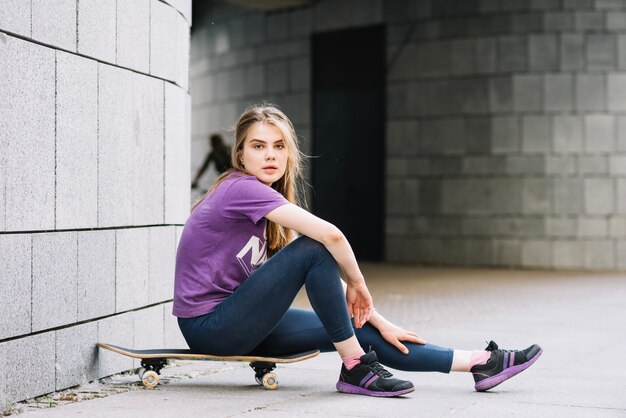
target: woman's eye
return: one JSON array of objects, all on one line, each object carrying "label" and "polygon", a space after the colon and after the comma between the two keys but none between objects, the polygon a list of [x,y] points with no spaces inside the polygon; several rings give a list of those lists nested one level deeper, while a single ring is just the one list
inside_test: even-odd
[{"label": "woman's eye", "polygon": [[261,144],[257,144],[253,146],[255,147],[253,148],[258,149],[262,149],[263,146]]},{"label": "woman's eye", "polygon": [[275,148],[280,149],[284,149],[285,146],[283,144],[279,144],[275,146],[277,147]]}]

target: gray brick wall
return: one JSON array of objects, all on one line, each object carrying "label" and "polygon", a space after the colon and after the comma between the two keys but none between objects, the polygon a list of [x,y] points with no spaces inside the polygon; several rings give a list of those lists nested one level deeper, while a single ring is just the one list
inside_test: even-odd
[{"label": "gray brick wall", "polygon": [[[454,117],[464,125],[462,142],[450,144],[453,133],[447,132],[433,142],[431,132],[404,133],[405,137],[394,137],[388,148],[388,163],[399,167],[416,165],[415,156],[432,163],[460,150],[461,170],[420,169],[416,171],[389,169],[388,174],[396,188],[409,181],[434,184],[420,200],[442,201],[441,206],[433,205],[406,210],[401,198],[387,192],[388,206],[398,209],[387,213],[387,234],[389,241],[387,256],[390,260],[455,265],[458,261],[439,261],[432,249],[417,246],[415,251],[396,251],[404,245],[409,246],[417,239],[437,246],[443,241],[448,257],[458,257],[463,265],[499,265],[550,268],[620,269],[624,265],[619,256],[625,239],[620,212],[624,195],[621,188],[624,164],[620,112],[624,111],[623,65],[619,13],[609,12],[600,1],[574,6],[554,4],[542,12],[543,23],[537,26],[533,18],[521,18],[517,13],[529,13],[533,6],[526,3],[517,11],[506,9],[502,3],[493,2],[488,9],[461,12],[467,23],[453,34],[443,32],[424,34],[406,45],[390,74],[388,101],[395,106],[387,121],[391,126],[408,120],[424,126]],[[471,62],[472,44],[487,39],[498,46],[494,64],[479,72],[476,66],[453,64]],[[425,71],[417,52],[426,46],[429,51],[444,51],[445,57],[436,56],[437,67]],[[485,26],[483,34],[469,30],[476,19],[513,19],[510,25]],[[489,108],[484,107],[481,88],[464,89],[457,76],[479,87],[488,77]],[[491,122],[491,130],[474,130],[469,123],[477,113]],[[482,251],[472,251],[470,241],[479,236],[492,243]],[[406,91],[425,103],[441,98],[442,103],[415,105],[402,97]],[[449,86],[478,106],[455,106],[456,95]],[[426,225],[441,225],[421,230],[407,228],[413,218]],[[425,20],[444,24],[448,17],[434,12]],[[449,233],[443,223],[456,224],[460,219],[465,227]],[[408,144],[411,140],[429,145],[417,151]],[[449,47],[459,43],[458,36],[467,48]],[[486,61],[491,64],[494,55],[486,52]],[[402,15],[409,16],[410,7],[405,5]]]},{"label": "gray brick wall", "polygon": [[175,252],[189,209],[189,151],[191,104],[188,88],[189,33],[191,21],[191,0],[162,1],[64,0],[59,2],[10,0],[0,6],[0,225],[0,412],[10,403],[79,384],[138,366],[120,356],[98,353],[95,342],[106,341],[132,347],[186,346],[171,313]]}]

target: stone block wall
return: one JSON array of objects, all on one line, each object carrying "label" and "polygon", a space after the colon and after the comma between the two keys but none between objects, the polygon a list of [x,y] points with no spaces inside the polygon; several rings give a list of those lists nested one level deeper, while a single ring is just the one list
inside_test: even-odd
[{"label": "stone block wall", "polygon": [[65,0],[57,2],[9,0],[0,9],[0,411],[11,403],[82,383],[138,366],[124,357],[101,353],[94,344],[99,340],[131,347],[186,346],[171,314],[175,254],[182,227],[189,213],[190,97],[188,91],[188,66],[191,1],[130,0]]},{"label": "stone block wall", "polygon": [[[385,25],[387,34],[386,231],[386,260],[429,264],[574,269],[626,269],[626,17],[626,2],[619,0],[505,1],[495,0],[447,1],[321,0],[308,7],[263,13],[215,2],[195,26],[191,44],[192,140],[192,172],[200,165],[208,147],[207,134],[228,129],[247,104],[265,100],[276,102],[293,118],[307,150],[311,149],[311,71],[310,38],[313,33],[372,25]],[[214,177],[208,177],[203,184],[208,187]]]},{"label": "stone block wall", "polygon": [[[514,266],[546,268],[623,269],[626,238],[623,183],[624,148],[621,143],[624,93],[624,33],[620,19],[626,7],[625,2],[511,2],[473,1],[460,8],[450,6],[453,2],[433,2],[429,9],[409,2],[388,2],[389,21],[389,52],[397,57],[388,73],[388,145],[387,254],[389,260],[441,264]],[[408,192],[417,196],[413,206],[407,206],[401,197]]]}]

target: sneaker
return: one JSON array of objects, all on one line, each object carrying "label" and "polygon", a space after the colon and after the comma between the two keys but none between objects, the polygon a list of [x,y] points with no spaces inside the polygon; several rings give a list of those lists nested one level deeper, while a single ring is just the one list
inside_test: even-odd
[{"label": "sneaker", "polygon": [[487,346],[486,351],[492,351],[491,355],[489,359],[485,364],[472,367],[470,371],[473,375],[475,382],[475,391],[485,391],[491,389],[528,368],[539,358],[543,351],[541,347],[535,344],[521,351],[514,350],[505,350],[499,349],[497,344],[493,340]]},{"label": "sneaker", "polygon": [[382,365],[378,363],[375,351],[372,351],[360,357],[361,363],[348,371],[343,364],[339,380],[335,386],[339,392],[365,395],[379,397],[391,397],[405,394],[414,391],[414,386],[410,381],[402,380],[393,377],[391,373],[384,369]]}]

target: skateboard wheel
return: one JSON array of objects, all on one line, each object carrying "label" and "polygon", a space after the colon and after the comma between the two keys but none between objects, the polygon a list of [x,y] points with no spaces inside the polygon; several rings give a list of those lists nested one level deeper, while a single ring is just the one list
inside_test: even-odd
[{"label": "skateboard wheel", "polygon": [[152,370],[150,370],[143,373],[142,378],[142,382],[145,387],[150,389],[156,387],[158,383],[159,378],[157,373]]},{"label": "skateboard wheel", "polygon": [[143,374],[146,372],[146,368],[142,367],[141,367],[137,370],[137,374],[140,380],[144,379],[143,378]]},{"label": "skateboard wheel", "polygon": [[268,373],[264,375],[262,379],[262,383],[265,388],[269,390],[275,390],[278,386],[278,378],[276,374],[274,373]]}]

